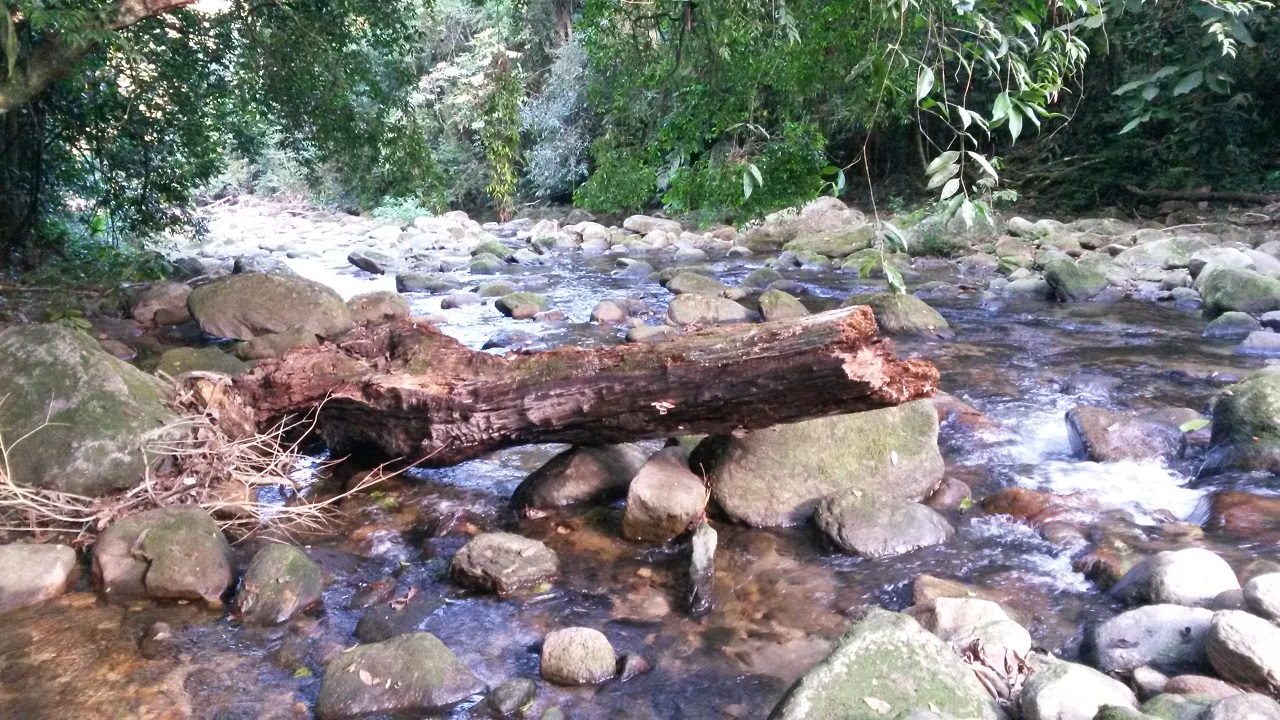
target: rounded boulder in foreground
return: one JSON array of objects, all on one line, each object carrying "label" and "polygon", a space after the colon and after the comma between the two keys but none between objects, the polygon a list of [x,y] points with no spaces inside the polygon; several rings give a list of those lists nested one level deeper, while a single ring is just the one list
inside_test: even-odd
[{"label": "rounded boulder in foreground", "polygon": [[597,630],[583,627],[574,627],[551,632],[544,638],[541,656],[541,674],[548,681],[562,685],[585,685],[601,683],[613,677],[616,671],[616,655],[607,638]]}]

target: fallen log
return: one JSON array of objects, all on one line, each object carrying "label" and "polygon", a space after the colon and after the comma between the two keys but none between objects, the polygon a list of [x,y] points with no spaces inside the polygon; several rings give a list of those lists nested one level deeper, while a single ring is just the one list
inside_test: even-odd
[{"label": "fallen log", "polygon": [[616,443],[700,433],[727,433],[805,419],[892,406],[934,394],[939,372],[925,360],[896,358],[878,332],[871,309],[857,306],[792,320],[710,328],[658,344],[633,344],[589,350],[572,347],[499,356],[471,350],[427,323],[402,322],[359,332],[343,342],[293,350],[280,360],[268,361],[216,391],[192,387],[207,412],[232,436],[255,432],[286,416],[319,408],[314,430],[336,454],[371,450],[427,466],[449,466],[499,448],[536,443]]},{"label": "fallen log", "polygon": [[1267,193],[1201,190],[1182,190],[1142,189],[1132,185],[1125,187],[1129,192],[1139,197],[1160,201],[1178,200],[1192,202],[1215,202],[1238,203],[1256,205],[1268,205],[1280,202],[1280,193]]}]

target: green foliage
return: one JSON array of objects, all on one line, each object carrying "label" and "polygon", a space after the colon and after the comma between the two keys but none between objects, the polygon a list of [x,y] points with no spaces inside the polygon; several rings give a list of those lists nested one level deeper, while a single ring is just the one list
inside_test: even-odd
[{"label": "green foliage", "polygon": [[615,213],[635,211],[650,205],[656,197],[656,165],[644,149],[612,147],[607,139],[596,140],[591,149],[591,153],[595,162],[595,169],[588,180],[574,192],[574,203],[594,212]]},{"label": "green foliage", "polygon": [[590,111],[586,100],[587,59],[580,42],[572,38],[556,50],[541,93],[526,103],[522,109],[523,126],[530,139],[527,167],[528,177],[534,196],[545,198],[567,198],[588,174],[587,153],[590,144],[589,127]]}]

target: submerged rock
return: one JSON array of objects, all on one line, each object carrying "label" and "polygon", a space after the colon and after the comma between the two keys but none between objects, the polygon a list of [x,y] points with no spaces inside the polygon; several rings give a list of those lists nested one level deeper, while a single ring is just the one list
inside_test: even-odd
[{"label": "submerged rock", "polygon": [[874,558],[901,554],[918,548],[944,543],[955,533],[949,522],[937,512],[921,504],[856,490],[847,490],[828,497],[817,506],[815,521],[824,534],[844,551],[865,557]]},{"label": "submerged rock", "polygon": [[450,574],[460,582],[481,589],[504,595],[554,578],[559,573],[559,562],[556,554],[541,542],[515,534],[498,532],[478,535],[461,548],[455,556],[450,566]]},{"label": "submerged rock", "polygon": [[351,329],[352,321],[349,309],[337,292],[327,286],[304,278],[262,273],[249,273],[229,276],[194,289],[187,300],[192,315],[204,331],[217,337],[249,340],[261,335],[284,332],[293,328],[300,328],[325,338],[333,338]]},{"label": "submerged rock", "polygon": [[206,512],[198,508],[176,506],[156,509],[122,518],[110,525],[97,540],[93,554],[93,571],[108,598],[128,598],[149,597],[158,599],[219,601],[232,582],[230,547],[220,528]]},{"label": "submerged rock", "polygon": [[1235,311],[1228,311],[1208,323],[1202,333],[1202,337],[1213,339],[1225,339],[1238,340],[1246,338],[1252,333],[1262,328],[1261,324],[1249,314]]},{"label": "submerged rock", "polygon": [[932,404],[925,399],[896,407],[787,424],[744,434],[740,437],[712,435],[699,444],[691,457],[691,466],[709,479],[716,502],[733,519],[759,528],[804,523],[824,497],[843,490],[860,490],[889,498],[916,501],[926,498],[943,476],[944,464],[937,444],[938,416]]},{"label": "submerged rock", "polygon": [[512,717],[531,704],[536,696],[537,688],[534,682],[526,678],[516,678],[502,683],[492,691],[487,699],[489,705],[498,716],[503,718]]},{"label": "submerged rock", "polygon": [[523,513],[533,510],[547,509],[588,502],[606,502],[624,497],[632,480],[648,458],[647,453],[634,444],[596,446],[574,446],[553,457],[527,477],[515,490],[510,504],[513,509]]},{"label": "submerged rock", "polygon": [[327,666],[315,708],[319,720],[346,720],[382,713],[398,713],[433,714],[449,708],[470,696],[485,690],[484,685],[439,639],[428,633],[412,633],[378,643],[357,646],[340,654]]},{"label": "submerged rock", "polygon": [[320,568],[298,548],[280,543],[270,543],[256,553],[245,573],[237,601],[242,621],[247,625],[276,625],[287,621],[297,613],[319,602],[323,588],[323,580]]},{"label": "submerged rock", "polygon": [[15,609],[41,603],[62,595],[75,584],[80,575],[75,550],[67,545],[11,543],[0,546],[0,614]]},{"label": "submerged rock", "polygon": [[615,676],[617,659],[614,649],[605,635],[596,630],[583,627],[572,627],[551,632],[544,637],[541,653],[541,675],[548,681],[561,685],[587,685],[601,683]]},{"label": "submerged rock", "polygon": [[7,447],[7,468],[13,483],[94,497],[134,487],[142,481],[148,471],[147,445],[170,438],[178,418],[168,405],[166,388],[161,381],[105,353],[89,335],[54,324],[33,324],[14,326],[0,334],[0,429]]},{"label": "submerged rock", "polygon": [[947,717],[1003,720],[1004,714],[973,673],[947,645],[908,616],[874,608],[842,638],[829,656],[811,669],[792,687],[770,715],[773,720],[825,720],[832,718],[893,717],[912,708],[930,708]]}]

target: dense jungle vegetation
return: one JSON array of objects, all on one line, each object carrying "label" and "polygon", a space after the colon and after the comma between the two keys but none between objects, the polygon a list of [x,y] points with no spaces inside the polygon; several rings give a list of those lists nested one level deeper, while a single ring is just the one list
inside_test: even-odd
[{"label": "dense jungle vegetation", "polygon": [[192,199],[244,192],[284,196],[389,216],[408,216],[453,207],[509,218],[530,206],[571,203],[605,214],[658,208],[702,222],[742,222],[828,192],[880,210],[925,202],[968,219],[1015,197],[1060,213],[1101,204],[1142,202],[1132,189],[1280,192],[1280,24],[1270,3],[1256,0],[274,0],[8,0],[0,24],[0,268],[110,267],[141,275],[164,270],[139,249],[163,232],[197,230]]}]

